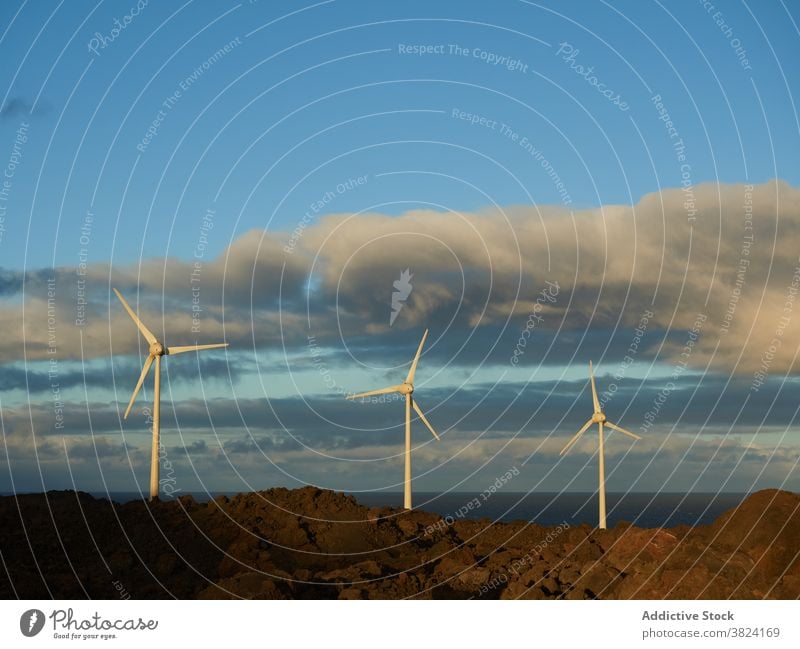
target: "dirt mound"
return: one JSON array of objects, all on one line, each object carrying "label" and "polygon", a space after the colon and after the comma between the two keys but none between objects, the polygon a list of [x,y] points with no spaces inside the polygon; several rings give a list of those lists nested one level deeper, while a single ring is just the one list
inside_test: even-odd
[{"label": "dirt mound", "polygon": [[360,506],[353,497],[313,487],[291,490],[280,488],[199,502],[187,496],[168,502],[118,504],[73,491],[0,498],[0,598],[343,598],[548,598],[723,599],[728,597],[797,599],[800,592],[800,495],[774,489],[755,493],[707,527],[642,530],[623,523],[610,530],[594,530],[588,526],[547,528],[523,522],[502,523],[447,519],[425,512]]}]

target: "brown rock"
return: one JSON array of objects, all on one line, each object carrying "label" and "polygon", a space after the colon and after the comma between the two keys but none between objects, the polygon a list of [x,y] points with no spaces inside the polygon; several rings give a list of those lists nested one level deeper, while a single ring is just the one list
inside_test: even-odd
[{"label": "brown rock", "polygon": [[558,530],[522,522],[498,523],[488,520],[459,520],[441,527],[442,517],[424,512],[361,507],[353,497],[313,487],[298,489],[275,489],[198,503],[189,496],[170,501],[115,503],[71,491],[0,498],[0,544],[6,569],[0,572],[1,598],[119,598],[124,590],[125,598],[284,598],[562,598],[717,598],[800,598],[800,496],[772,489],[756,493],[708,527],[639,530],[628,523],[603,532],[584,525]]}]

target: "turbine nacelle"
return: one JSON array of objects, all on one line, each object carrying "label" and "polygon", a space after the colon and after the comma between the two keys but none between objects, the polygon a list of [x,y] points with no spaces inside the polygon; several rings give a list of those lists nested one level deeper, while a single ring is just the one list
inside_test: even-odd
[{"label": "turbine nacelle", "polygon": [[409,395],[413,393],[414,389],[413,384],[405,382],[398,386],[397,392],[404,395]]},{"label": "turbine nacelle", "polygon": [[166,355],[169,353],[167,348],[160,342],[156,341],[149,345],[149,354],[152,356],[161,356]]},{"label": "turbine nacelle", "polygon": [[607,419],[604,413],[600,412],[597,412],[593,414],[592,419],[592,423],[603,423],[607,421]]}]

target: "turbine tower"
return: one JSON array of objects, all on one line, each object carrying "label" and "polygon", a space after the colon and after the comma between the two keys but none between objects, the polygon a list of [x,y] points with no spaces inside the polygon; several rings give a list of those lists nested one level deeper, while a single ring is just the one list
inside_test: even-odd
[{"label": "turbine tower", "polygon": [[594,423],[598,424],[599,438],[599,529],[606,529],[605,473],[604,460],[604,436],[603,429],[605,425],[612,429],[638,440],[642,437],[625,430],[608,420],[602,411],[597,394],[591,361],[589,362],[589,369],[594,410],[592,417],[585,424],[569,441],[560,452],[561,456],[574,445],[587,429]]},{"label": "turbine tower", "polygon": [[126,420],[151,366],[155,363],[154,386],[153,429],[151,456],[150,489],[149,497],[150,501],[157,497],[159,492],[159,468],[160,414],[160,390],[161,362],[162,356],[179,354],[185,352],[227,347],[229,343],[166,347],[163,343],[159,342],[152,332],[144,325],[116,288],[113,290],[149,345],[149,353],[124,415]]},{"label": "turbine tower", "polygon": [[402,384],[348,396],[347,399],[353,399],[377,395],[395,393],[405,395],[405,445],[404,502],[404,508],[408,510],[412,509],[411,484],[411,412],[412,408],[438,441],[440,438],[424,414],[412,395],[414,391],[413,381],[424,344],[428,334],[427,328],[423,336],[406,378]]}]

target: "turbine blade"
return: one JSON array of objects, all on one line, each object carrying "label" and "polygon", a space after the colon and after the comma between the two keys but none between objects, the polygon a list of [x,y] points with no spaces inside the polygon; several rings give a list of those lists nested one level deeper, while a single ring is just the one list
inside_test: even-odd
[{"label": "turbine blade", "polygon": [[590,360],[589,365],[591,383],[592,397],[593,397],[594,411],[596,413],[600,413],[601,410],[597,394],[593,372],[592,362]]},{"label": "turbine blade", "polygon": [[593,422],[590,418],[586,423],[569,441],[563,448],[560,452],[560,455],[562,455],[570,448],[574,445],[583,433],[590,427]]},{"label": "turbine blade", "polygon": [[427,328],[424,333],[416,354],[414,358],[410,369],[405,382],[408,383],[413,384],[413,381],[422,350],[428,334]]},{"label": "turbine blade", "polygon": [[346,399],[351,400],[364,397],[399,392],[403,385],[397,385],[379,389],[365,392],[346,396]]},{"label": "turbine blade", "polygon": [[229,343],[222,343],[218,344],[193,345],[185,346],[176,346],[167,348],[167,353],[170,355],[180,354],[186,352],[203,350],[207,349],[222,348],[227,347]]},{"label": "turbine blade", "polygon": [[151,344],[157,342],[156,338],[153,334],[142,322],[125,300],[117,289],[115,287],[114,291],[125,309],[133,320],[144,337]]},{"label": "turbine blade", "polygon": [[124,415],[124,419],[127,419],[129,413],[141,388],[154,359],[153,355],[148,355],[137,383]]},{"label": "turbine blade", "polygon": [[637,440],[643,439],[638,435],[630,432],[606,420],[605,425],[612,429],[622,433]]},{"label": "turbine blade", "polygon": [[440,438],[422,411],[418,404],[416,400],[412,398],[412,406],[414,410],[419,417],[428,428],[433,435],[435,439],[440,440]]}]

